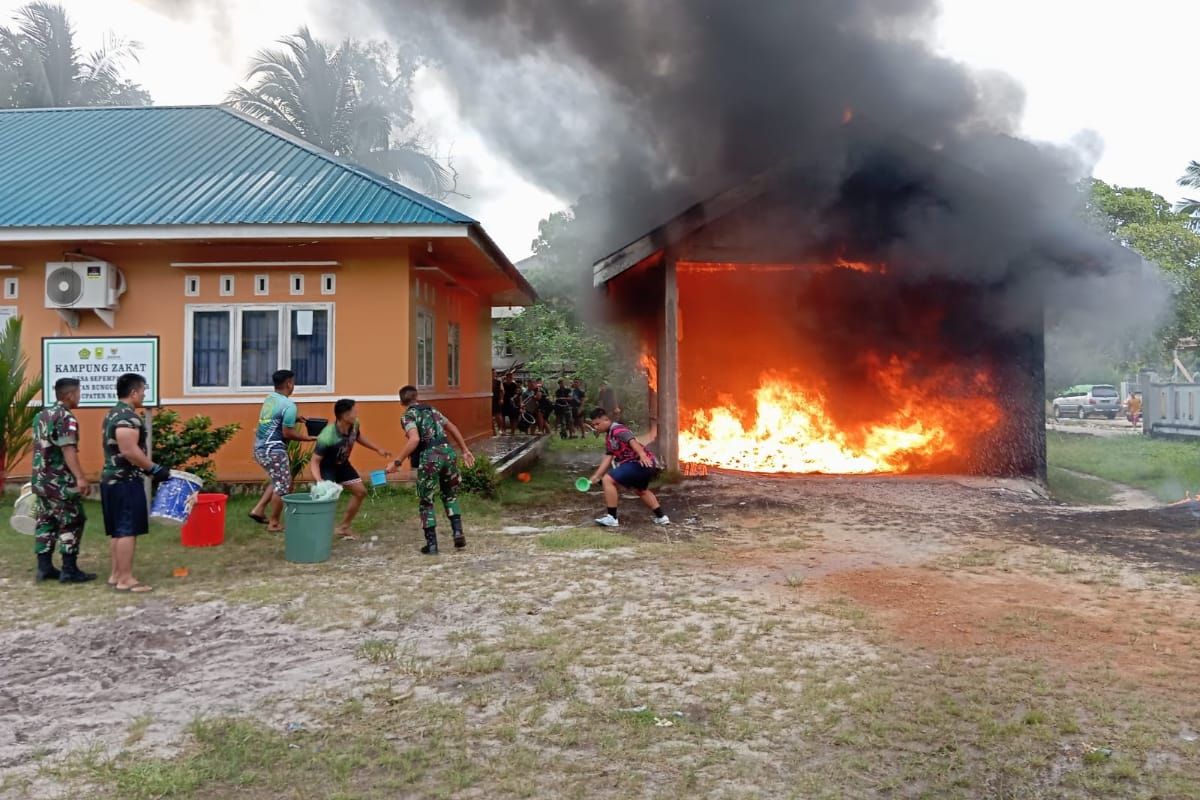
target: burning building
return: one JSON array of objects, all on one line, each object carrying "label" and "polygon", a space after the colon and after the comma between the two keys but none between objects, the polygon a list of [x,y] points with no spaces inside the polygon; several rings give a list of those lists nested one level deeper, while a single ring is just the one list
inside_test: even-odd
[{"label": "burning building", "polygon": [[671,467],[696,464],[741,471],[794,474],[965,473],[1045,478],[1043,350],[1040,307],[1036,299],[1015,310],[1013,279],[1002,275],[982,280],[969,263],[952,270],[937,264],[936,248],[924,245],[929,262],[894,247],[895,229],[914,207],[944,208],[971,195],[985,203],[988,188],[965,168],[921,148],[848,126],[835,202],[810,206],[812,193],[829,194],[813,164],[788,163],[696,206],[594,264],[594,284],[603,288],[616,321],[637,327],[660,451]]}]

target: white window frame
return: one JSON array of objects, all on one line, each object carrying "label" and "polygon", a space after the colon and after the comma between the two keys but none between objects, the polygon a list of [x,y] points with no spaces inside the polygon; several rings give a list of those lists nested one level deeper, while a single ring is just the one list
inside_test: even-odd
[{"label": "white window frame", "polygon": [[197,275],[185,275],[185,282],[184,295],[190,297],[196,297],[200,295],[200,277]]},{"label": "white window frame", "polygon": [[[184,344],[183,383],[185,395],[261,395],[271,387],[241,387],[242,322],[241,316],[244,311],[276,311],[279,315],[279,358],[277,369],[291,368],[291,312],[301,310],[326,311],[328,316],[327,353],[327,382],[322,385],[297,385],[295,394],[330,394],[335,392],[335,303],[242,303],[186,304],[184,316]],[[231,314],[230,347],[228,371],[230,386],[200,387],[193,385],[193,315],[197,312],[211,312],[224,311]]]},{"label": "white window frame", "polygon": [[327,273],[321,275],[321,295],[332,295],[336,294],[336,274],[331,273]]},{"label": "white window frame", "polygon": [[289,282],[289,288],[291,296],[303,296],[305,292],[305,276],[302,274],[291,274]]},{"label": "white window frame", "polygon": [[220,275],[219,292],[220,296],[234,296],[236,289],[236,280],[234,275]]},{"label": "white window frame", "polygon": [[462,327],[458,321],[452,321],[447,324],[447,388],[456,389],[461,388]]},{"label": "white window frame", "polygon": [[[415,381],[418,388],[430,389],[435,387],[437,366],[436,361],[436,316],[433,310],[423,306],[419,306],[414,317],[414,349],[416,357]],[[422,374],[425,364],[422,360],[420,350],[417,346],[423,335],[423,319],[429,319],[428,329],[429,337],[426,347],[430,354],[427,360],[429,365],[429,372],[427,376]],[[428,379],[424,382],[422,378]]]},{"label": "white window frame", "polygon": [[269,275],[265,274],[255,275],[254,282],[254,296],[269,296],[270,292],[270,280]]},{"label": "white window frame", "polygon": [[19,299],[19,278],[15,277],[5,277],[3,287],[3,298],[7,300]]}]

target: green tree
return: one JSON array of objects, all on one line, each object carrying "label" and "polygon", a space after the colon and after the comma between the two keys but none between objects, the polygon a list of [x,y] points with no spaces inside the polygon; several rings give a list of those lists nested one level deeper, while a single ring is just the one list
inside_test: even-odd
[{"label": "green tree", "polygon": [[235,88],[226,99],[232,107],[337,155],[392,178],[413,180],[434,196],[444,196],[454,190],[454,172],[430,154],[414,128],[410,90],[417,62],[396,56],[386,44],[346,40],[336,47],[315,38],[305,26],[296,33],[279,40],[282,48],[259,51],[246,77],[248,85]]},{"label": "green tree", "polygon": [[240,424],[234,423],[213,428],[211,418],[204,416],[195,416],[181,423],[179,413],[171,409],[161,408],[153,414],[153,460],[174,469],[184,470],[198,476],[207,487],[215,483],[216,477],[213,463],[209,457],[213,455],[233,437],[240,428]]},{"label": "green tree", "polygon": [[1115,186],[1093,179],[1090,186],[1089,213],[1118,241],[1159,266],[1176,291],[1174,314],[1156,338],[1169,351],[1180,338],[1200,336],[1200,233],[1191,227],[1191,218],[1175,208],[1164,198],[1146,189]]},{"label": "green tree", "polygon": [[33,405],[34,399],[40,390],[42,379],[40,374],[27,378],[28,361],[21,349],[22,321],[20,317],[11,317],[0,331],[0,402],[4,411],[0,417],[0,488],[4,485],[9,465],[17,463],[28,453],[32,442],[32,424],[40,408]]},{"label": "green tree", "polygon": [[[1191,226],[1195,229],[1200,228],[1200,199],[1185,198],[1178,206],[1176,210],[1182,214],[1191,217]],[[1186,170],[1184,176],[1180,178],[1178,182],[1180,186],[1200,190],[1200,161],[1191,161]]]},{"label": "green tree", "polygon": [[76,43],[74,29],[62,5],[46,2],[33,2],[19,9],[14,18],[15,28],[0,27],[0,107],[25,108],[124,105],[147,105],[152,101],[147,91],[124,76],[123,72],[129,61],[137,61],[138,43],[110,35],[100,49],[84,54]]}]

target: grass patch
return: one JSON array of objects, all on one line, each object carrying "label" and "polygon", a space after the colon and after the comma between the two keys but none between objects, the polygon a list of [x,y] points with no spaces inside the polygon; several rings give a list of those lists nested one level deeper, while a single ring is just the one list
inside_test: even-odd
[{"label": "grass patch", "polygon": [[1058,467],[1049,467],[1047,476],[1050,494],[1057,501],[1073,505],[1110,505],[1113,501],[1113,490],[1111,484],[1096,478],[1077,474]]},{"label": "grass patch", "polygon": [[554,532],[540,535],[537,540],[539,546],[547,550],[556,551],[586,550],[591,549],[604,550],[635,545],[635,540],[625,535],[599,529],[580,529]]},{"label": "grass patch", "polygon": [[1154,439],[1142,436],[1098,437],[1053,431],[1046,434],[1049,466],[1068,469],[1146,490],[1165,502],[1172,502],[1200,489],[1200,443]]}]

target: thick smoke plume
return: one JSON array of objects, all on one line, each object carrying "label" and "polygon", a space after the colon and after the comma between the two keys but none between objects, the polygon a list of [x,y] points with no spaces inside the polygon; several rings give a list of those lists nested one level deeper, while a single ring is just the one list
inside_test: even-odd
[{"label": "thick smoke plume", "polygon": [[[1111,333],[1128,322],[1149,323],[1166,295],[1152,269],[1081,222],[1078,182],[1091,167],[1079,151],[1024,142],[1014,136],[1023,106],[1023,90],[1003,76],[976,73],[933,52],[928,40],[938,8],[931,0],[483,0],[358,0],[368,17],[382,22],[391,35],[422,39],[459,94],[462,114],[530,179],[578,205],[595,259],[639,236],[690,205],[785,163],[784,191],[798,211],[784,232],[800,256],[848,247],[853,259],[886,262],[900,280],[944,277],[984,285],[998,298],[989,315],[998,327],[1040,329],[1043,306],[1052,315],[1077,313]],[[763,240],[781,235],[779,224],[760,232]]]}]

